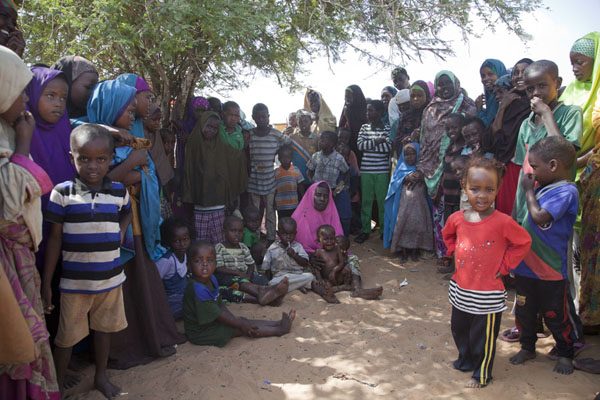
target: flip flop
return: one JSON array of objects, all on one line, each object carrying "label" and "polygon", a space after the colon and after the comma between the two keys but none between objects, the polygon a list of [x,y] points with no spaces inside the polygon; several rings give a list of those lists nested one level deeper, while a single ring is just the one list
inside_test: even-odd
[{"label": "flip flop", "polygon": [[503,331],[500,336],[500,339],[507,342],[518,342],[520,339],[520,335],[519,330],[515,327]]},{"label": "flip flop", "polygon": [[[573,344],[574,350],[574,358],[578,355],[590,345],[586,342],[576,342]],[[552,360],[558,360],[559,356],[558,355],[558,351],[555,344],[551,350],[547,355],[548,358]]]}]

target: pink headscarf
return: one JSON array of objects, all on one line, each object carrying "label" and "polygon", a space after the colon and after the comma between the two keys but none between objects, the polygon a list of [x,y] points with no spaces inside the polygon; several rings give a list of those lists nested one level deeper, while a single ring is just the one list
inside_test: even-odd
[{"label": "pink headscarf", "polygon": [[317,211],[314,207],[314,196],[316,189],[320,183],[327,183],[324,181],[320,181],[315,183],[309,187],[291,217],[297,222],[297,230],[296,241],[302,245],[307,253],[311,254],[321,247],[317,237],[317,230],[321,225],[328,224],[334,227],[336,236],[343,235],[343,229],[341,225],[338,213],[333,199],[331,190],[327,184],[329,195],[329,201],[324,211]]}]

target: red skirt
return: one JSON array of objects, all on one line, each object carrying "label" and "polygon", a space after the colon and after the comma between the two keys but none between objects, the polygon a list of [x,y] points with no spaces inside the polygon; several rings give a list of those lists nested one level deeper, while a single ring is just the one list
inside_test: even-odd
[{"label": "red skirt", "polygon": [[506,165],[506,171],[502,181],[502,183],[497,195],[495,206],[497,210],[510,216],[513,208],[517,190],[521,166],[510,162]]}]

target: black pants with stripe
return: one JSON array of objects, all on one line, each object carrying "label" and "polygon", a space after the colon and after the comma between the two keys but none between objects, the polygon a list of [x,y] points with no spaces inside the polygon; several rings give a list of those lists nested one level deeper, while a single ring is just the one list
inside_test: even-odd
[{"label": "black pants with stripe", "polygon": [[537,340],[536,327],[538,312],[542,316],[546,325],[550,330],[556,343],[557,350],[559,357],[573,358],[573,326],[569,319],[568,302],[568,284],[567,280],[555,281],[546,281],[517,275],[515,280],[516,292],[516,302],[515,313],[518,330],[521,332],[520,341],[522,349],[535,353],[535,344]]},{"label": "black pants with stripe", "polygon": [[492,379],[492,370],[496,349],[496,342],[500,329],[502,312],[490,314],[478,315],[465,312],[453,307],[451,318],[451,329],[454,340],[459,352],[458,359],[453,362],[453,366],[457,369],[463,371],[473,371],[472,377],[478,382],[483,385],[487,385]]}]

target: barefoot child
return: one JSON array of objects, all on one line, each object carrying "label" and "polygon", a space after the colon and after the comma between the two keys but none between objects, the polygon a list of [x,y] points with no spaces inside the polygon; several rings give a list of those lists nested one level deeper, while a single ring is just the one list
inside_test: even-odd
[{"label": "barefoot child", "polygon": [[242,237],[242,243],[248,247],[256,265],[261,265],[266,251],[265,246],[261,243],[257,234],[261,222],[260,211],[252,205],[248,205],[242,212],[244,224],[243,236]]},{"label": "barefoot child", "polygon": [[[576,159],[576,152],[574,146],[560,136],[549,136],[532,145],[529,150],[528,161],[534,173],[521,176],[521,185],[525,194],[528,212],[522,224],[533,240],[531,250],[515,271],[516,279],[516,308],[515,312],[520,336],[521,350],[510,359],[511,364],[521,364],[535,357],[536,329],[538,312],[542,315],[556,342],[558,358],[554,371],[560,374],[571,374],[573,370],[572,362],[574,349],[571,334],[572,327],[566,314],[568,308],[567,299],[568,284],[567,277],[568,247],[578,208],[578,192],[576,186],[569,181],[570,170]],[[535,181],[541,186],[534,190]]]},{"label": "barefoot child", "polygon": [[54,357],[59,385],[63,385],[73,346],[88,335],[90,327],[94,332],[94,343],[96,366],[94,387],[110,399],[120,393],[120,388],[111,383],[106,375],[106,368],[110,349],[111,333],[121,331],[127,327],[123,299],[122,286],[125,276],[120,260],[120,246],[124,233],[132,218],[128,192],[121,183],[111,181],[106,175],[114,153],[113,139],[105,128],[92,124],[85,124],[73,130],[70,139],[71,154],[78,174],[74,179],[57,185],[51,193],[45,217],[51,224],[43,273],[42,297],[47,310],[51,308],[51,281],[62,249],[61,299],[60,321],[55,343]]},{"label": "barefoot child", "polygon": [[205,242],[196,242],[191,245],[188,252],[188,268],[191,272],[192,276],[186,287],[183,302],[184,328],[189,341],[196,345],[209,345],[222,347],[229,342],[232,337],[238,336],[257,337],[280,336],[289,333],[296,313],[294,309],[287,313],[283,313],[280,321],[251,320],[233,315],[226,307],[220,295],[218,283],[213,274],[217,264],[215,249],[212,244]]},{"label": "barefoot child", "polygon": [[349,167],[342,155],[335,151],[335,147],[338,141],[337,134],[331,131],[326,131],[321,133],[319,140],[319,145],[320,151],[313,154],[307,165],[307,175],[311,181],[316,182],[323,180],[327,182],[331,189],[335,188],[337,183],[337,179],[340,173],[346,173],[345,181],[349,181]]},{"label": "barefoot child", "polygon": [[161,240],[163,244],[169,251],[160,259],[155,263],[164,286],[170,308],[175,319],[182,319],[182,304],[183,294],[186,284],[187,266],[186,253],[192,241],[195,240],[195,229],[188,221],[181,218],[171,217],[164,222],[161,227]]},{"label": "barefoot child", "polygon": [[529,249],[531,240],[527,232],[508,216],[493,209],[492,205],[501,182],[502,165],[493,159],[481,158],[472,158],[468,166],[466,174],[463,180],[472,209],[457,212],[451,215],[442,231],[444,240],[448,249],[447,254],[455,258],[456,270],[450,282],[449,299],[452,305],[451,326],[452,334],[459,353],[458,359],[451,364],[460,371],[469,372],[473,371],[472,378],[466,383],[466,387],[475,388],[485,387],[492,379],[492,370],[502,313],[506,308],[505,303],[506,293],[501,276],[506,275],[521,261]]},{"label": "barefoot child", "polygon": [[223,227],[225,241],[216,245],[216,266],[215,278],[223,290],[232,289],[234,293],[230,296],[223,293],[228,301],[239,302],[256,302],[262,305],[267,305],[284,297],[287,292],[288,286],[287,279],[283,279],[281,283],[271,288],[266,288],[268,281],[266,277],[255,272],[255,264],[248,248],[241,241],[244,227],[243,220],[235,216],[230,216],[225,219]]},{"label": "barefoot child", "polygon": [[290,217],[285,217],[279,220],[277,233],[279,237],[269,248],[266,253],[262,267],[266,272],[270,280],[269,286],[277,285],[286,277],[289,282],[288,292],[298,289],[306,293],[306,290],[311,289],[314,284],[315,276],[305,268],[309,268],[309,259],[308,255],[300,243],[295,241],[297,230],[297,225],[295,220]]},{"label": "barefoot child", "polygon": [[316,250],[315,257],[322,259],[321,270],[315,269],[315,274],[318,281],[324,280],[327,286],[331,286],[334,293],[339,291],[352,289],[351,283],[352,275],[349,268],[346,267],[345,258],[340,249],[336,246],[335,235],[335,229],[330,225],[321,225],[317,231],[317,236],[322,248]]},{"label": "barefoot child", "polygon": [[339,235],[335,238],[336,244],[342,253],[346,266],[350,269],[352,276],[352,280],[351,284],[352,288],[352,297],[358,297],[369,300],[377,300],[381,296],[383,289],[381,286],[368,289],[363,289],[361,276],[360,263],[357,255],[349,253],[350,241],[348,237]]},{"label": "barefoot child", "polygon": [[303,175],[297,167],[292,164],[293,152],[292,148],[288,145],[284,145],[279,148],[278,155],[280,165],[275,174],[276,183],[275,204],[278,219],[291,216],[296,208],[300,199],[305,192]]}]

